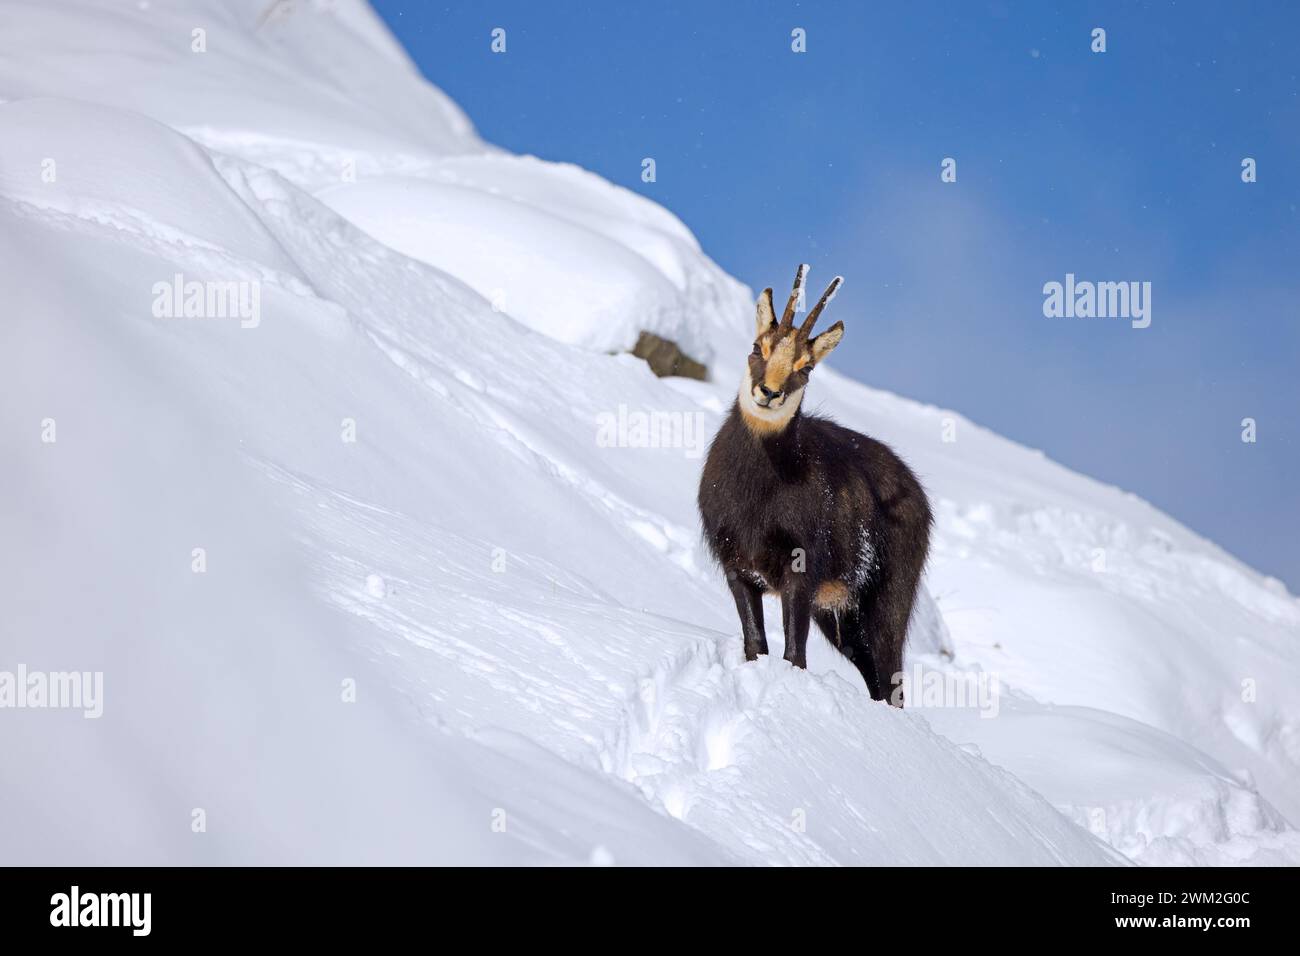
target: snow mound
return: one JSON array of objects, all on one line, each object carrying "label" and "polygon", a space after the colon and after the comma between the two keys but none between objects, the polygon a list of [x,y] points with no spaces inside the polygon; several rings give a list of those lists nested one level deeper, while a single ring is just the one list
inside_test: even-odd
[{"label": "snow mound", "polygon": [[676,218],[638,196],[572,166],[498,155],[487,158],[451,157],[411,174],[326,187],[315,192],[324,202],[388,246],[451,273],[479,292],[494,308],[560,341],[603,351],[629,351],[643,330],[676,342],[688,356],[711,365],[744,349],[743,318],[751,308],[748,292],[701,254],[693,236]]},{"label": "snow mound", "polygon": [[1013,772],[1074,820],[1137,862],[1147,865],[1300,864],[1300,834],[1258,793],[1248,773],[1237,777],[1199,750],[1152,726],[1091,708],[1046,706],[1020,694],[1002,696],[996,720],[984,720],[973,710],[918,708],[932,726],[950,739],[973,747],[981,756]]},{"label": "snow mound", "polygon": [[346,148],[356,142],[379,144],[397,153],[484,151],[466,117],[450,99],[425,82],[365,0],[302,2],[298,0],[186,0],[182,2],[90,0],[75,3],[40,0],[13,0],[0,9],[0,98],[12,100],[38,96],[67,97],[143,113],[179,130],[218,137],[269,136],[280,142]]}]

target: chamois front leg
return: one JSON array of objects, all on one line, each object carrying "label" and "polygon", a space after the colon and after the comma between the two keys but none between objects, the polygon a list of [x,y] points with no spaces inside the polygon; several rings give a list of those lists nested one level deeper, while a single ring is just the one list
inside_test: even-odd
[{"label": "chamois front leg", "polygon": [[761,589],[737,571],[728,571],[727,576],[728,584],[736,604],[742,627],[745,657],[747,661],[755,661],[758,655],[768,655],[768,646],[765,634]]},{"label": "chamois front leg", "polygon": [[[789,583],[782,590],[782,606],[785,646],[784,658],[798,668],[806,668],[806,647],[812,612],[812,591],[801,582]],[[792,577],[802,577],[802,575],[792,575]]]}]

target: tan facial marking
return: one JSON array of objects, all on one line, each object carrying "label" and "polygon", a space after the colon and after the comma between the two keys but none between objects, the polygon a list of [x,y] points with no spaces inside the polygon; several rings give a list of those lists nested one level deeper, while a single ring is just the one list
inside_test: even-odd
[{"label": "tan facial marking", "polygon": [[796,341],[794,336],[790,335],[783,338],[772,350],[771,355],[768,359],[764,374],[764,383],[767,388],[775,391],[783,388],[792,370],[796,351]]}]

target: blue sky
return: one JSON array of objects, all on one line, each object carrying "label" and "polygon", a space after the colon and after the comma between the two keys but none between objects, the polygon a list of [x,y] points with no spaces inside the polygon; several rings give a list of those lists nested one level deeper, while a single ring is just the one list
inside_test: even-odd
[{"label": "blue sky", "polygon": [[[814,285],[838,272],[847,277],[834,309],[848,327],[834,365],[869,384],[952,409],[1077,469],[1135,492],[1300,593],[1300,385],[1300,184],[1300,4],[955,2],[939,4],[789,3],[406,2],[375,0],[375,6],[429,78],[464,107],[483,137],[513,151],[577,163],[669,207],[691,227],[712,259],[753,288],[787,283],[797,261],[812,262]],[[1087,280],[1152,282],[1151,327],[1136,330],[1124,319],[1044,318],[1042,288],[1068,273]],[[507,30],[507,54],[490,52],[490,32]],[[957,161],[957,182],[939,181],[944,157]],[[1106,53],[1090,51],[1092,28],[1106,29]],[[806,30],[807,53],[791,52],[791,30]],[[1258,182],[1241,182],[1244,157],[1256,159]],[[656,160],[657,182],[641,182],[642,158]],[[1257,442],[1243,443],[1241,421],[1257,420]]]}]

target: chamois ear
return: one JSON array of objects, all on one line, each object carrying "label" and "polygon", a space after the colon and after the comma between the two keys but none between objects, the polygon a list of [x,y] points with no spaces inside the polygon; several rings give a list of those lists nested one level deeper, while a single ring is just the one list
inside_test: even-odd
[{"label": "chamois ear", "polygon": [[770,287],[762,291],[757,301],[756,337],[760,336],[769,331],[776,321],[774,313],[773,300],[773,291]]},{"label": "chamois ear", "polygon": [[837,321],[822,333],[812,338],[809,343],[814,363],[818,363],[838,345],[843,336],[844,326],[842,321]]}]

